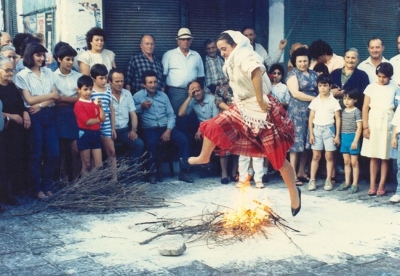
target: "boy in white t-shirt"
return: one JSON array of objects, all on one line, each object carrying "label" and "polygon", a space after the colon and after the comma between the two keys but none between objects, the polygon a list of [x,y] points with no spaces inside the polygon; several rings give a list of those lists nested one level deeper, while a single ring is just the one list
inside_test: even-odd
[{"label": "boy in white t-shirt", "polygon": [[336,146],[340,145],[340,129],[341,123],[340,112],[341,108],[339,103],[330,92],[332,81],[330,76],[326,74],[323,74],[317,77],[317,82],[319,94],[309,105],[310,112],[309,121],[310,143],[313,154],[310,173],[310,181],[308,185],[308,190],[312,191],[316,189],[316,172],[317,172],[322,150],[325,150],[326,165],[327,177],[325,183],[324,190],[329,191],[333,189],[333,185],[331,179],[334,166],[334,153],[336,150]]}]

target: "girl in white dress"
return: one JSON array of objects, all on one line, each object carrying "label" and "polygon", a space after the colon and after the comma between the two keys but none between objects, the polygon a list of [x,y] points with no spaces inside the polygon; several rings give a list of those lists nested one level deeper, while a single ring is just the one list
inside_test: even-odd
[{"label": "girl in white dress", "polygon": [[[365,156],[370,158],[370,188],[368,192],[370,196],[376,195],[380,196],[385,195],[385,183],[389,167],[390,141],[390,131],[391,127],[390,123],[394,113],[394,99],[397,88],[397,84],[389,80],[393,74],[393,68],[390,63],[384,62],[379,65],[376,70],[378,81],[367,86],[364,92],[365,96],[362,110],[363,130],[363,143],[361,151],[361,155]],[[379,162],[379,158],[381,161],[381,166],[380,170],[381,174],[377,191],[376,184]]]}]

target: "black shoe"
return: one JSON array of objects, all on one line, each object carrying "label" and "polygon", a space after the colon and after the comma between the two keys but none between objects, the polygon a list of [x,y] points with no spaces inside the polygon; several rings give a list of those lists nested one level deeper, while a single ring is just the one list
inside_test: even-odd
[{"label": "black shoe", "polygon": [[229,184],[229,182],[230,182],[228,178],[222,178],[221,180],[221,184]]},{"label": "black shoe", "polygon": [[299,212],[301,208],[301,190],[297,187],[298,192],[299,196],[299,207],[295,209],[291,208],[292,215],[293,217],[297,215]]},{"label": "black shoe", "polygon": [[179,180],[182,181],[183,181],[187,183],[193,183],[193,180],[188,173],[182,172],[180,172],[179,176]]},{"label": "black shoe", "polygon": [[150,175],[149,179],[148,177],[148,182],[151,184],[156,184],[157,182],[157,177],[154,175]]},{"label": "black shoe", "polygon": [[262,181],[264,184],[269,182],[269,175],[267,174],[263,174],[262,179]]},{"label": "black shoe", "polygon": [[208,169],[210,164],[211,163],[199,164],[189,164],[188,162],[188,158],[180,158],[180,168],[184,170],[188,170],[192,165],[192,167],[195,166],[199,166],[199,167]]}]

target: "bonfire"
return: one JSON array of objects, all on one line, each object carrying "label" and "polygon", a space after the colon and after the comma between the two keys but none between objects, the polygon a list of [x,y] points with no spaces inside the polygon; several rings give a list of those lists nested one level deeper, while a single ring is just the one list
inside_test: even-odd
[{"label": "bonfire", "polygon": [[300,232],[288,226],[286,220],[281,217],[271,208],[257,200],[253,199],[249,202],[246,198],[248,196],[241,197],[247,204],[239,204],[234,208],[230,208],[225,206],[217,205],[217,210],[213,211],[205,211],[200,215],[191,217],[179,218],[161,218],[156,221],[138,223],[135,225],[143,225],[147,224],[151,225],[143,230],[157,234],[139,244],[146,244],[160,237],[168,235],[185,235],[188,243],[200,240],[204,240],[209,244],[213,244],[226,245],[252,237],[256,235],[262,235],[267,238],[266,228],[274,226],[284,231],[289,230],[296,232]]}]

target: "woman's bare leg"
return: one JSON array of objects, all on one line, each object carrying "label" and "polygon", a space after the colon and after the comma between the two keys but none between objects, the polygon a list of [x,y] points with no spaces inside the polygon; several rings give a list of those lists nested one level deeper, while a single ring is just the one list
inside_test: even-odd
[{"label": "woman's bare leg", "polygon": [[212,152],[216,146],[213,142],[206,137],[205,138],[204,136],[203,141],[202,149],[199,156],[195,157],[191,157],[188,159],[188,163],[192,165],[204,164],[209,163]]},{"label": "woman's bare leg", "polygon": [[298,191],[295,182],[295,173],[291,164],[286,160],[285,161],[283,165],[279,170],[286,185],[289,191],[291,202],[291,206],[294,210],[298,208],[300,204]]}]

